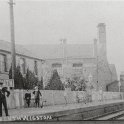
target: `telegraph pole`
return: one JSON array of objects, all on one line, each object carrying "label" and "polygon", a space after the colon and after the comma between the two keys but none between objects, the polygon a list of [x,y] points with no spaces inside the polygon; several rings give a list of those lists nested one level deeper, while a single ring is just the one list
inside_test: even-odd
[{"label": "telegraph pole", "polygon": [[10,26],[11,40],[11,49],[12,63],[12,79],[14,79],[15,70],[16,66],[16,60],[15,47],[15,37],[14,24],[14,16],[13,7],[14,3],[13,0],[9,0],[10,12]]}]

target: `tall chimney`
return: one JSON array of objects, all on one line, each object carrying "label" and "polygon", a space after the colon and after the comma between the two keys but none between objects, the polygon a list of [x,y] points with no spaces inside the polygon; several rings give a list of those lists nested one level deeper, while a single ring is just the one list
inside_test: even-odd
[{"label": "tall chimney", "polygon": [[103,23],[99,23],[98,26],[98,36],[99,50],[99,54],[101,57],[105,57],[107,60],[107,54],[106,41],[106,25]]}]

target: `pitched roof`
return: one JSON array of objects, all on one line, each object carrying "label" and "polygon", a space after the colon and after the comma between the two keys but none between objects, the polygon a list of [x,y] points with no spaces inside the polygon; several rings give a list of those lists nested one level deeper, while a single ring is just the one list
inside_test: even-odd
[{"label": "pitched roof", "polygon": [[[29,57],[37,59],[41,59],[38,57],[33,53],[25,48],[21,45],[16,44],[15,48],[16,50],[16,54],[18,54]],[[3,51],[11,52],[11,43],[7,41],[0,40],[0,50],[5,50]]]},{"label": "pitched roof", "polygon": [[114,81],[106,85],[109,86],[113,84],[118,84],[119,81],[115,80]]},{"label": "pitched roof", "polygon": [[[50,59],[63,58],[63,45],[61,44],[43,44],[41,45],[30,45],[24,46],[28,49],[32,51],[38,55],[38,56],[43,58],[46,59]],[[69,57],[76,58],[74,57],[78,58],[76,57],[81,58],[93,58],[94,56],[94,51],[93,53],[94,47],[93,49],[93,44],[66,44],[66,50],[65,48],[66,53],[66,57],[71,58]]]}]

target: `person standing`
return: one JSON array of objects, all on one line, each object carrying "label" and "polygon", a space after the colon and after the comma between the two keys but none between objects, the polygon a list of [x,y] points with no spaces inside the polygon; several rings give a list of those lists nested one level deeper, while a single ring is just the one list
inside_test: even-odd
[{"label": "person standing", "polygon": [[[7,105],[6,96],[9,97],[10,93],[7,89],[6,87],[2,87],[3,83],[1,81],[0,84],[0,117],[2,117],[2,104],[4,107],[6,116],[9,116],[8,111]],[[7,94],[8,95],[5,94],[6,92]]]},{"label": "person standing", "polygon": [[35,91],[33,93],[35,96],[35,103],[36,107],[39,107],[40,103],[40,96],[42,96],[42,95],[37,85],[35,88]]},{"label": "person standing", "polygon": [[30,107],[31,95],[31,94],[27,88],[27,93],[25,95],[25,99],[28,106],[29,107]]}]

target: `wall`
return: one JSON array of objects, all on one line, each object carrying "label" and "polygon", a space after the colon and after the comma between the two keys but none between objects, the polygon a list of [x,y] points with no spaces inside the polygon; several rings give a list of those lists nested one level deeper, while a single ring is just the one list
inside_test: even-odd
[{"label": "wall", "polygon": [[[93,76],[92,82],[95,89],[97,86],[97,66],[95,58],[94,59],[90,58],[92,59],[85,59],[87,58],[82,59],[78,58],[79,59],[68,59],[67,61],[67,65],[65,66],[64,67],[62,71],[62,67],[60,67],[57,69],[59,74],[62,80],[63,75],[62,77],[63,73],[65,77],[71,77],[72,79],[73,75],[78,75],[79,77],[79,75],[83,77],[87,80],[88,80],[88,76],[91,75]],[[98,65],[98,83],[100,90],[102,87],[102,90],[106,91],[106,85],[112,82],[113,81],[114,81],[112,77],[112,74],[107,61],[105,61],[101,58],[99,58]],[[51,66],[52,63],[56,63],[58,62],[62,64],[63,64],[63,60],[59,60],[55,59],[57,60],[46,60],[46,65],[49,66],[47,67],[52,69]],[[79,63],[79,62],[83,64],[83,67],[82,68],[78,68],[78,69],[72,67],[72,64],[75,63]],[[44,78],[47,78],[47,76],[43,78],[46,80],[45,82],[47,85],[47,79]],[[44,68],[44,72],[46,71],[47,73],[47,69],[45,70]]]},{"label": "wall", "polygon": [[120,77],[120,81],[121,85],[120,89],[123,93],[124,91],[124,73],[122,72],[121,71]]},{"label": "wall", "polygon": [[[20,58],[22,58],[20,57],[25,58],[26,62],[26,70],[28,68],[32,71],[34,72],[34,61],[36,60],[38,65],[37,70],[38,68],[38,78],[41,79],[42,71],[42,64],[41,60],[34,59],[29,57],[24,57],[23,55],[21,56],[22,55],[18,56],[20,55],[16,55],[16,65],[20,65]],[[1,52],[0,50],[0,53],[5,54],[7,58],[7,70],[8,72],[1,74],[0,73],[0,78],[4,79],[8,79],[9,77],[8,76],[9,70],[11,66],[11,54],[7,52]]]},{"label": "wall", "polygon": [[[83,102],[88,98],[89,100],[87,102],[93,101],[94,102],[101,100],[113,100],[122,99],[122,94],[123,96],[122,92],[121,95],[117,92],[103,92],[103,96],[101,93],[102,92],[96,92],[88,93],[81,91],[68,91],[66,92],[67,94],[65,98],[65,92],[65,91],[48,90],[42,90],[41,92],[43,96],[43,98],[42,99],[47,101],[46,104],[47,105],[59,105],[64,104],[66,103],[65,99],[66,97],[67,102],[68,104],[73,103],[77,103],[78,101],[78,99],[80,99],[79,102]],[[26,91],[20,90],[15,90],[11,91],[10,97],[7,98],[7,102],[8,106],[9,109],[20,108],[24,107],[25,106],[26,106],[24,99],[24,94],[25,96]],[[32,93],[31,97],[32,95],[32,101],[31,106],[34,106],[34,100],[33,102],[34,96]],[[34,91],[30,91],[31,93]]]},{"label": "wall", "polygon": [[114,92],[116,93],[110,92],[103,92],[103,100],[107,101],[105,100],[112,100],[110,99],[114,100],[119,99],[122,97],[119,92]]},{"label": "wall", "polygon": [[[43,68],[44,72],[48,73],[46,72],[48,72],[48,68],[47,70],[48,67],[50,71],[50,67],[52,72],[52,68],[53,69],[51,65],[54,63],[58,63],[62,64],[63,67],[55,68],[55,70],[56,68],[58,72],[60,77],[61,77],[62,80],[63,78],[63,74],[65,78],[72,78],[74,75],[83,77],[84,75],[86,78],[90,75],[88,74],[92,74],[94,79],[96,71],[95,58],[70,58],[66,61],[66,65],[63,61],[63,59],[54,59],[46,60],[45,64],[43,65],[44,69]],[[82,67],[72,67],[73,65],[73,63],[82,63]],[[44,80],[46,80],[47,80],[46,78],[48,77],[46,76],[45,75]],[[45,81],[46,85],[48,83]],[[47,67],[46,69],[45,67],[46,65]],[[85,70],[87,71],[84,71]]]},{"label": "wall", "polygon": [[110,92],[118,92],[119,90],[119,82],[117,81],[115,81],[113,82],[107,86],[107,90]]},{"label": "wall", "polygon": [[105,91],[106,91],[106,85],[110,84],[113,80],[114,81],[113,79],[112,81],[112,74],[107,61],[105,60],[101,57],[99,57],[98,62],[98,80],[99,88]]}]

